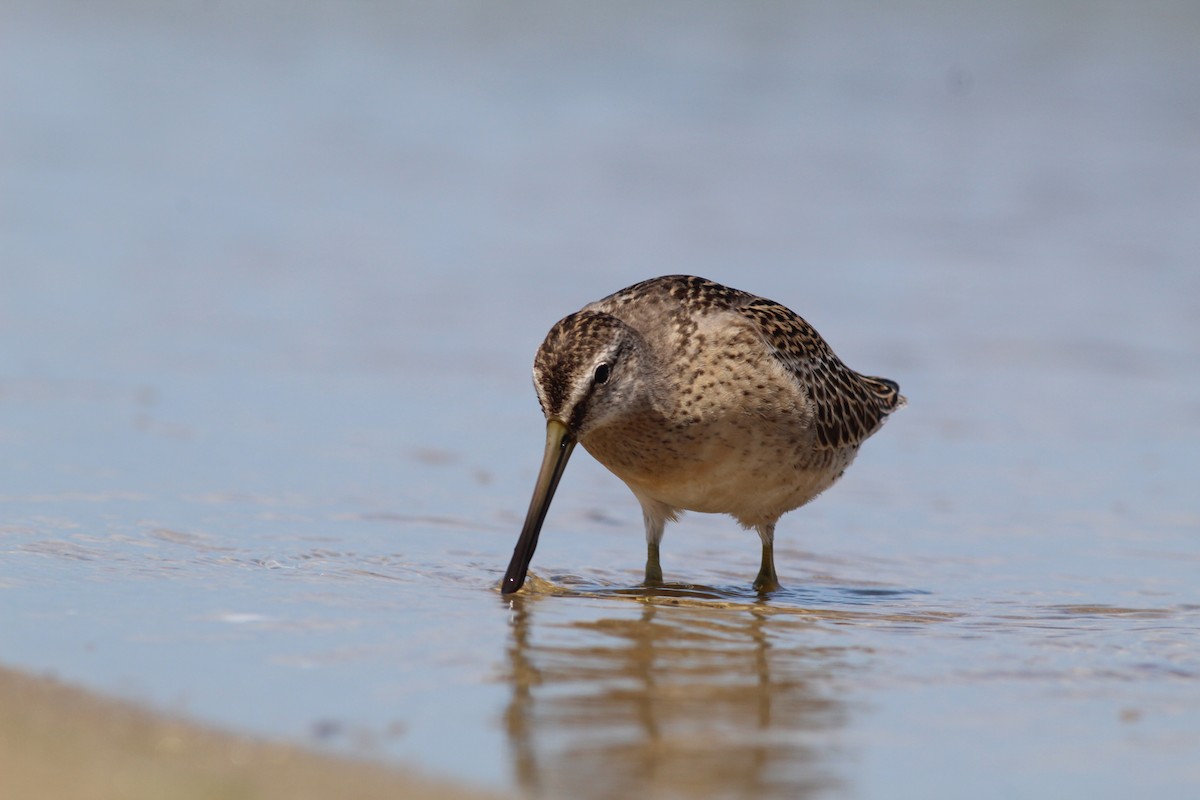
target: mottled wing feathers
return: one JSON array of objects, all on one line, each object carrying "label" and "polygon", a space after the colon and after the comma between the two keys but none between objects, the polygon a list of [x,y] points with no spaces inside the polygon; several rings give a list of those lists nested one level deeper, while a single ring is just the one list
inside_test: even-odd
[{"label": "mottled wing feathers", "polygon": [[755,324],[779,361],[794,375],[814,404],[817,442],[820,447],[833,449],[858,445],[878,429],[888,415],[904,402],[897,384],[891,380],[860,375],[843,364],[813,327],[785,306],[755,296],[736,310]]},{"label": "mottled wing feathers", "polygon": [[643,281],[613,294],[595,304],[620,315],[622,307],[643,302],[656,295],[678,305],[680,321],[694,323],[691,315],[727,311],[737,313],[756,327],[780,363],[791,372],[815,405],[817,446],[830,449],[857,446],[877,430],[889,414],[904,403],[897,384],[889,379],[864,376],[845,366],[815,329],[797,314],[781,304],[698,277],[683,275],[670,275]]}]

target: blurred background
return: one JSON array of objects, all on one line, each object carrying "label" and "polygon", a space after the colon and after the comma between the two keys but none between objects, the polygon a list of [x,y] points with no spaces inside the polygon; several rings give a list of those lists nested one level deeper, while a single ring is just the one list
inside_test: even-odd
[{"label": "blurred background", "polygon": [[[1200,744],[1198,627],[1200,386],[1200,7],[1188,2],[620,3],[5,2],[0,7],[0,593],[5,661],[242,729],[411,762],[478,783],[550,796],[594,773],[642,776],[620,790],[697,795],[928,796],[953,776],[981,797],[1017,786],[1099,797],[1147,787],[1182,798],[1200,779],[1183,754]],[[818,620],[760,628],[760,617],[687,615],[646,620],[632,603],[547,597],[513,610],[490,593],[511,551],[541,453],[541,419],[528,377],[534,349],[556,319],[633,281],[668,273],[694,273],[783,302],[811,321],[853,368],[898,380],[909,400],[834,491],[780,524],[782,606]],[[645,649],[647,632],[694,641],[707,630],[694,678],[708,690],[725,680],[731,651],[791,677],[731,701],[727,729],[664,757],[671,770],[628,771],[645,741],[698,723],[685,704],[657,728],[640,716],[581,717],[570,703],[537,713],[538,690],[579,698],[650,680],[596,644],[617,639]],[[567,587],[636,584],[641,566],[640,513],[625,488],[586,458],[576,458],[555,504],[533,569]],[[666,535],[667,576],[714,584],[734,603],[756,567],[756,545],[727,520],[693,515]],[[754,727],[764,696],[793,702],[729,774],[682,780]],[[838,682],[848,663],[867,696]],[[885,599],[864,609],[862,592],[881,586]],[[825,635],[848,649],[827,661]]]}]

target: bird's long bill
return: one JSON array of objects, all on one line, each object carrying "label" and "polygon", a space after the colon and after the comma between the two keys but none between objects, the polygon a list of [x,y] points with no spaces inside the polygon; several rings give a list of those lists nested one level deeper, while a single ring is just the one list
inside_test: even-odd
[{"label": "bird's long bill", "polygon": [[514,593],[521,588],[526,578],[527,571],[536,547],[541,528],[556,489],[576,442],[564,423],[554,418],[547,421],[547,437],[545,453],[524,524],[511,561],[501,585],[502,594]]}]

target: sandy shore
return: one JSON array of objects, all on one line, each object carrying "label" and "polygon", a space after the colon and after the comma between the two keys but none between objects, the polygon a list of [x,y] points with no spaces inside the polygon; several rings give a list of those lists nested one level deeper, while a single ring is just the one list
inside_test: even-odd
[{"label": "sandy shore", "polygon": [[477,798],[486,796],[384,766],[321,755],[296,747],[256,741],[147,712],[129,704],[100,697],[52,680],[0,668],[0,781],[3,797],[105,800],[166,800],[234,797],[246,800],[325,798],[438,798],[442,800]]}]

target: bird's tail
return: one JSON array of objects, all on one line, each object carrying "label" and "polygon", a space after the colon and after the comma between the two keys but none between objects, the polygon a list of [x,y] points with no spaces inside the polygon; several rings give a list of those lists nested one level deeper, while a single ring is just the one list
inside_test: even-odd
[{"label": "bird's tail", "polygon": [[900,388],[898,383],[890,379],[870,376],[863,376],[869,388],[878,399],[882,408],[886,413],[890,413],[906,405],[907,401],[905,397],[900,394]]}]

